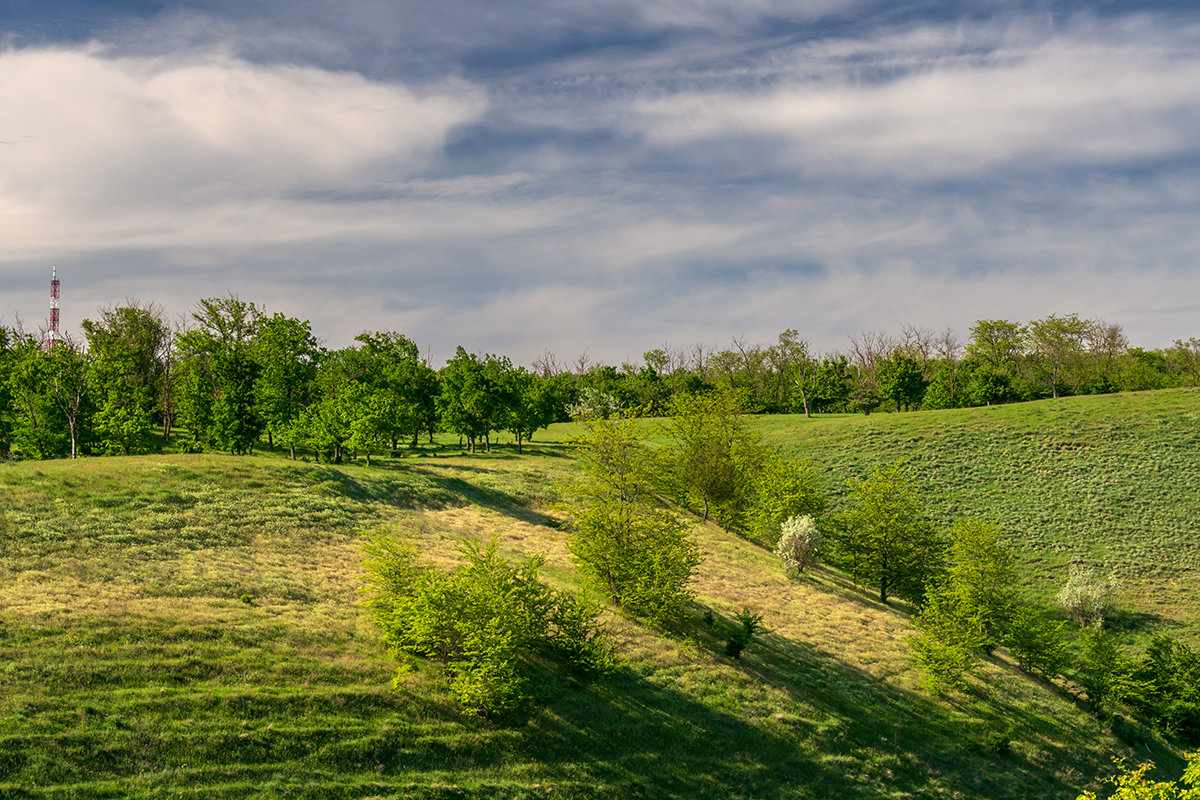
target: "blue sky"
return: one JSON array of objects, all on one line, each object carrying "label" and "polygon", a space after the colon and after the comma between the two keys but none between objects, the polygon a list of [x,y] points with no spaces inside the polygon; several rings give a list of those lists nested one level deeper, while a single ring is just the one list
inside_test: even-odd
[{"label": "blue sky", "polygon": [[1200,332],[1200,10],[1183,2],[841,2],[837,0],[440,2],[127,2],[0,0],[0,324],[44,325],[49,265],[63,278],[63,327],[128,298],[155,299],[172,319],[186,314],[198,298],[231,293],[303,319],[332,347],[367,329],[404,331],[439,364],[459,345],[528,362],[549,347],[563,360],[637,361],[652,347],[728,346],[733,336],[764,343],[794,327],[820,351],[844,350],[850,336],[914,325],[966,335],[974,320],[1072,312],[1121,323],[1134,343],[1154,348]]}]

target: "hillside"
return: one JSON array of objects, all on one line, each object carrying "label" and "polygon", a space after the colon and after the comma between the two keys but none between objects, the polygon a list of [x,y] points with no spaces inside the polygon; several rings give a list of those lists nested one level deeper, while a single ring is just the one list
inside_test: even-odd
[{"label": "hillside", "polygon": [[1031,593],[1047,600],[1064,584],[1069,563],[1076,559],[1114,572],[1124,584],[1116,627],[1139,635],[1163,631],[1200,644],[1200,390],[1181,390],[1082,397],[973,409],[811,419],[800,417],[764,417],[759,422],[765,433],[823,469],[829,494],[844,493],[847,475],[865,476],[876,463],[905,458],[920,486],[930,513],[945,524],[960,516],[976,516],[999,523],[1022,564]]},{"label": "hillside", "polygon": [[[554,444],[541,444],[531,456],[411,457],[368,469],[219,456],[156,456],[0,466],[0,664],[0,794],[9,797],[640,797],[1068,797],[1110,769],[1109,756],[1127,747],[1060,693],[1027,680],[1001,658],[985,666],[986,687],[944,702],[921,693],[903,642],[910,625],[904,612],[876,604],[830,571],[790,582],[771,555],[708,525],[696,530],[705,554],[692,621],[669,636],[610,614],[605,619],[626,661],[617,674],[598,684],[549,683],[525,718],[494,722],[463,716],[428,665],[398,673],[358,601],[361,530],[375,528],[402,530],[433,558],[448,559],[461,536],[499,534],[507,553],[547,552],[549,579],[570,585],[575,574],[548,511],[548,489],[571,463]],[[701,620],[711,609],[720,628],[742,605],[762,613],[768,630],[737,663],[721,655],[721,636]],[[887,417],[831,422],[845,439],[889,437]],[[1134,734],[1139,754],[1150,750],[1169,772],[1179,765],[1170,753]],[[800,423],[797,442],[816,440],[817,424]]]}]

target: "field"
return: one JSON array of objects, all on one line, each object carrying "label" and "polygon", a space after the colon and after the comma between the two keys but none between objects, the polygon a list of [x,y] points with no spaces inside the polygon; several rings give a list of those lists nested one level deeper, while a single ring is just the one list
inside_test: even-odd
[{"label": "field", "polygon": [[[486,721],[459,713],[434,667],[387,654],[359,600],[362,531],[388,530],[412,537],[432,560],[450,561],[461,537],[498,535],[510,555],[545,552],[550,582],[574,587],[576,577],[552,513],[553,487],[570,469],[559,426],[521,458],[507,448],[467,457],[443,446],[367,468],[286,462],[276,457],[168,455],[2,465],[0,478],[0,797],[331,797],[1069,798],[1111,770],[1111,754],[1153,755],[1167,775],[1180,768],[1175,753],[1126,723],[1114,734],[1083,711],[1067,689],[1027,681],[1000,653],[968,693],[938,700],[922,692],[904,642],[911,625],[903,609],[881,606],[831,570],[790,581],[770,554],[710,525],[695,528],[705,555],[690,620],[670,631],[651,629],[609,612],[604,619],[624,659],[616,675],[590,685],[551,675],[535,688],[539,700],[514,718]],[[1175,625],[1194,632],[1199,395],[1178,392],[1007,408],[834,419],[763,418],[755,424],[826,470],[831,493],[878,461],[907,456],[939,518],[971,513],[998,519],[1024,555],[1031,592],[1050,593],[1065,562],[1078,555],[1110,562],[1127,580],[1131,628]],[[763,614],[767,629],[738,662],[722,655],[723,633],[742,606]],[[1173,579],[1179,588],[1156,607],[1149,589]],[[1106,486],[1119,493],[1120,505],[1099,495]],[[1139,561],[1118,558],[1135,545]],[[1163,568],[1142,578],[1138,565]]]},{"label": "field", "polygon": [[1048,601],[1065,581],[1069,564],[1076,559],[1117,576],[1124,585],[1116,627],[1135,633],[1168,632],[1200,646],[1200,391],[1194,389],[1071,398],[988,408],[806,420],[802,417],[763,417],[758,423],[769,436],[823,469],[829,494],[844,494],[847,476],[865,477],[875,464],[905,458],[934,518],[947,525],[960,516],[974,516],[999,523],[1023,567],[1030,593]]}]

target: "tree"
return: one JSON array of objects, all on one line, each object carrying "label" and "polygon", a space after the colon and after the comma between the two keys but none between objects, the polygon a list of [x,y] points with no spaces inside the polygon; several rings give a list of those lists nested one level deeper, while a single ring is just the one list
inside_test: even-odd
[{"label": "tree", "polygon": [[738,391],[715,391],[710,393],[676,396],[672,404],[672,416],[666,421],[665,432],[669,440],[667,448],[670,475],[680,499],[707,520],[711,513],[724,528],[739,529],[753,498],[753,478],[765,458],[761,439],[750,429],[743,416],[745,397]]},{"label": "tree", "polygon": [[967,355],[976,359],[980,364],[990,368],[997,373],[1011,377],[1017,374],[1020,359],[1024,355],[1027,329],[1022,324],[1006,320],[979,320],[970,330],[971,338],[966,348]]},{"label": "tree", "polygon": [[7,390],[11,404],[11,440],[13,449],[19,451],[22,456],[47,459],[65,455],[69,450],[68,427],[50,389],[50,359],[48,353],[43,350],[37,337],[17,332],[9,353]]},{"label": "tree", "polygon": [[679,615],[691,595],[688,585],[701,558],[684,525],[658,502],[652,488],[654,461],[640,440],[637,421],[620,417],[585,421],[583,432],[571,442],[578,454],[576,479],[563,490],[565,508],[571,517],[568,529],[568,546],[584,574],[594,581],[615,603],[630,612],[660,622]]},{"label": "tree", "polygon": [[255,384],[255,402],[258,414],[262,418],[271,446],[276,439],[288,447],[291,459],[295,461],[295,448],[302,438],[302,427],[299,423],[305,409],[315,402],[316,378],[321,349],[311,331],[309,323],[277,313],[261,322],[255,344],[257,361],[260,365]]},{"label": "tree", "polygon": [[95,425],[100,447],[108,453],[136,454],[148,452],[151,447],[150,435],[154,425],[156,410],[165,414],[163,401],[167,374],[166,362],[171,341],[170,328],[162,319],[162,311],[156,305],[131,302],[125,306],[100,310],[98,320],[85,319],[82,323],[91,357],[96,408]]},{"label": "tree", "polygon": [[1114,595],[1119,583],[1115,578],[1101,578],[1093,568],[1088,567],[1080,562],[1076,562],[1071,565],[1067,582],[1063,589],[1056,595],[1056,601],[1079,625],[1098,629],[1102,628],[1106,618],[1111,612],[1114,601]]},{"label": "tree", "polygon": [[1000,544],[998,527],[975,519],[965,519],[958,522],[951,531],[946,570],[926,589],[925,603],[915,619],[919,633],[910,638],[909,643],[918,662],[928,674],[927,686],[934,691],[950,688],[965,688],[963,677],[972,667],[979,652],[991,652],[1003,639],[1016,608],[1016,577],[1010,552]]},{"label": "tree", "polygon": [[850,479],[850,505],[836,519],[836,548],[841,564],[862,586],[878,587],[880,601],[885,603],[893,594],[918,603],[924,596],[925,587],[941,569],[944,546],[925,514],[909,475],[901,462],[878,467],[866,480]]},{"label": "tree", "polygon": [[80,427],[87,410],[89,383],[89,357],[81,346],[70,338],[66,336],[47,351],[47,385],[68,426],[70,438],[70,458],[77,458]]},{"label": "tree", "polygon": [[810,462],[791,459],[774,450],[763,448],[761,462],[752,475],[751,498],[746,517],[746,530],[752,539],[773,547],[781,535],[781,525],[793,517],[814,517],[820,515],[826,507],[826,500],[819,490],[820,479],[816,469]]},{"label": "tree", "polygon": [[1076,313],[1063,316],[1053,314],[1030,323],[1027,334],[1032,363],[1048,382],[1054,399],[1059,396],[1059,387],[1062,381],[1069,380],[1077,391],[1086,374],[1084,342],[1092,326],[1090,321],[1079,318]]},{"label": "tree", "polygon": [[234,296],[222,298],[208,298],[200,301],[193,316],[204,336],[196,336],[196,344],[208,348],[207,365],[214,392],[211,408],[212,442],[219,447],[235,453],[249,452],[264,430],[265,424],[256,404],[255,387],[260,366],[256,358],[255,345],[263,316],[259,308]]},{"label": "tree", "polygon": [[920,365],[913,356],[898,349],[887,358],[878,363],[878,389],[881,397],[894,403],[897,412],[904,407],[912,409],[919,406],[926,390],[926,386]]}]

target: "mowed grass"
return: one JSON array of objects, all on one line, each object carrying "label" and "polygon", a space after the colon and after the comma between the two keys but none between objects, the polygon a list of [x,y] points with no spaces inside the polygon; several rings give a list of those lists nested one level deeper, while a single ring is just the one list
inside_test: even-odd
[{"label": "mowed grass", "polygon": [[[671,631],[652,630],[609,611],[604,618],[624,661],[614,676],[589,685],[552,673],[533,688],[539,700],[513,719],[483,720],[459,712],[434,666],[408,659],[401,673],[360,604],[362,531],[393,530],[411,536],[434,561],[450,562],[462,537],[498,535],[509,554],[547,553],[546,579],[573,588],[577,577],[551,509],[553,488],[571,466],[555,441],[570,431],[563,427],[523,458],[502,447],[490,455],[396,459],[368,469],[209,455],[112,458],[0,466],[0,797],[205,797],[367,798],[371,797],[780,798],[1070,797],[1109,770],[1112,753],[1150,750],[1168,774],[1179,766],[1173,754],[1136,730],[1120,742],[1058,689],[1029,682],[1002,657],[986,664],[972,692],[941,701],[922,693],[904,642],[911,625],[904,611],[876,604],[831,570],[790,581],[772,555],[710,525],[696,528],[705,555],[689,619]],[[738,662],[721,655],[733,613],[744,606],[763,615],[766,629]]]},{"label": "mowed grass", "polygon": [[847,476],[866,477],[877,464],[904,458],[932,516],[947,527],[959,517],[973,516],[999,523],[1019,562],[1030,594],[1048,602],[1065,582],[1071,561],[1079,560],[1122,581],[1115,628],[1143,635],[1166,632],[1200,646],[1200,390],[1183,390],[1069,398],[987,408],[826,418],[768,417],[755,420],[765,434],[822,469],[826,491],[836,498],[847,494]]}]

